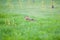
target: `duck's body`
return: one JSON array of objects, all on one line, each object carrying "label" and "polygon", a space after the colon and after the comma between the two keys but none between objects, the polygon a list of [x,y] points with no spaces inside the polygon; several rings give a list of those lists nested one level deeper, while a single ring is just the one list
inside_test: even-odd
[{"label": "duck's body", "polygon": [[35,19],[28,17],[30,16],[26,16],[25,19],[29,21],[33,21]]}]

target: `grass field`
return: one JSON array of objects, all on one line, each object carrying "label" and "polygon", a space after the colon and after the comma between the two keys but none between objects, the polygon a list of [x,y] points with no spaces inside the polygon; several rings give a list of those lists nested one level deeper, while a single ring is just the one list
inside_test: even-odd
[{"label": "grass field", "polygon": [[[56,1],[55,7],[52,10],[51,5],[49,5],[50,3],[48,3],[49,1],[48,1],[45,5],[42,4],[42,6],[40,6],[41,4],[39,6],[39,2],[36,3],[36,4],[33,5],[33,4],[32,5],[30,4],[30,6],[28,5],[25,6],[25,4],[23,4],[23,6],[22,6],[23,8],[21,8],[19,9],[19,7],[18,8],[15,6],[15,8],[13,8],[10,6],[11,8],[10,9],[7,6],[1,4],[1,6],[0,6],[0,40],[60,40],[60,11],[59,11],[60,10],[59,0],[58,1]],[[35,21],[27,21],[27,20],[25,20],[25,18],[23,17],[28,16],[34,19]],[[45,0],[46,3],[46,0]],[[47,3],[48,3],[48,4]],[[3,7],[4,6],[4,7]],[[25,6],[25,7],[24,6]],[[6,7],[6,8],[5,8]]]}]

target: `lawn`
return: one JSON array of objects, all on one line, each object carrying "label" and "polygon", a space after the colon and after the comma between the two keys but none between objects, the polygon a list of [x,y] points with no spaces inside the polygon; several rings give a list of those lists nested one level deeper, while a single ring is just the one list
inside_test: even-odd
[{"label": "lawn", "polygon": [[[40,5],[37,5],[37,4],[39,4],[39,3],[36,3],[36,5],[33,5],[33,4],[29,6],[27,4],[26,7],[24,7],[25,6],[25,4],[23,4],[23,8],[20,9],[15,6],[17,9],[12,8],[9,10],[9,8],[6,6],[5,7],[7,7],[7,8],[5,8],[3,7],[1,8],[1,6],[0,7],[1,9],[0,9],[0,40],[60,40],[60,11],[59,10],[60,10],[59,6],[60,7],[58,3],[59,3],[59,1],[56,1],[55,7],[52,9],[48,2],[50,2],[49,1],[42,7],[40,6],[41,4]],[[25,20],[25,16],[28,16],[34,19],[34,21],[27,21],[27,20]],[[4,9],[5,9],[5,12]],[[1,4],[1,5],[3,5]],[[48,4],[47,3],[48,3]],[[46,4],[47,4],[47,5]],[[32,5],[33,5],[33,6]],[[48,6],[49,5],[49,6]]]}]

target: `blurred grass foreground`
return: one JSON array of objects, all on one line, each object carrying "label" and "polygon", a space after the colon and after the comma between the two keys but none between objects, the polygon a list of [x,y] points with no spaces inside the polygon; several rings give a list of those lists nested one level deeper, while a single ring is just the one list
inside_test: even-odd
[{"label": "blurred grass foreground", "polygon": [[[60,0],[0,0],[0,40],[60,40]],[[35,20],[33,21],[29,21],[25,19],[25,16],[27,16],[33,19]],[[53,8],[52,6],[53,4]]]}]

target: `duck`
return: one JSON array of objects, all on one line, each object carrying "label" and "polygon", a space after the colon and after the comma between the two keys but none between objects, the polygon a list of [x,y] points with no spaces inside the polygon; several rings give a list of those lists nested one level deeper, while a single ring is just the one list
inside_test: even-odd
[{"label": "duck", "polygon": [[30,21],[34,21],[34,19],[28,16],[25,16],[25,20]]}]

